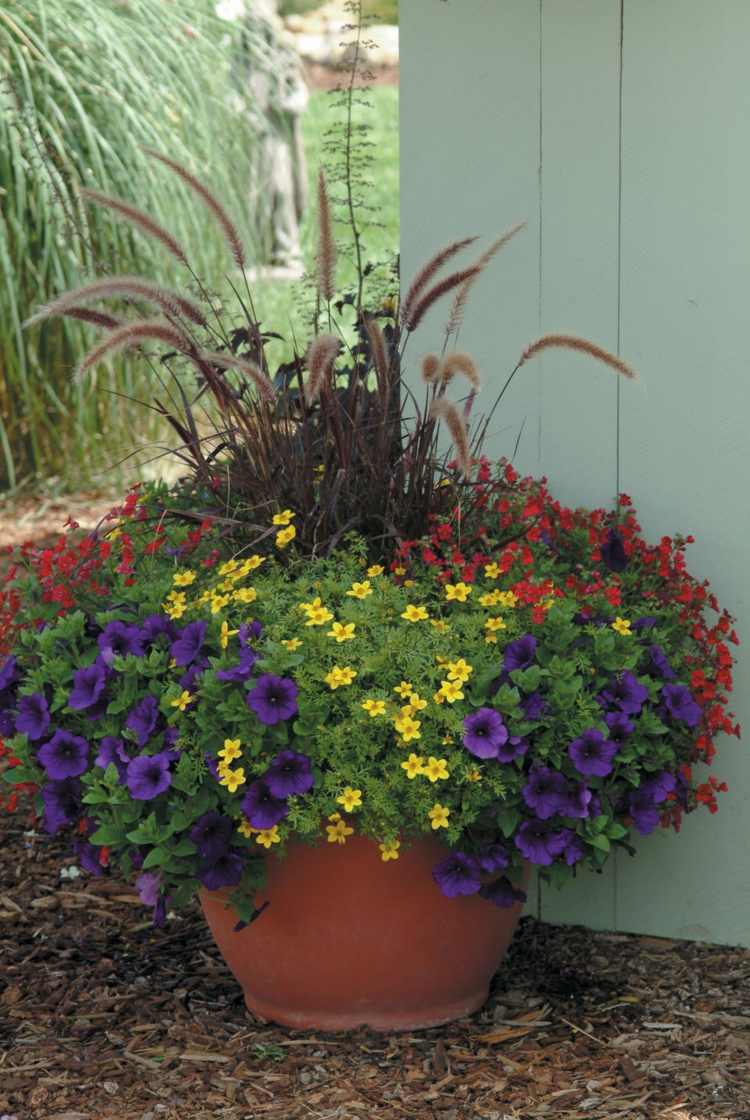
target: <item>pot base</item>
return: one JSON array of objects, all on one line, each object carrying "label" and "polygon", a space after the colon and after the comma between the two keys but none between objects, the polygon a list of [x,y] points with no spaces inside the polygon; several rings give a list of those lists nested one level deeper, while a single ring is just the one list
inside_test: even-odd
[{"label": "pot base", "polygon": [[327,1009],[299,1011],[262,1002],[245,993],[245,1003],[248,1010],[254,1017],[262,1021],[300,1030],[317,1030],[329,1032],[346,1032],[364,1028],[380,1032],[425,1030],[467,1017],[482,1007],[488,998],[489,990],[488,986],[473,995],[451,1004],[443,1004],[421,1008],[416,1018],[414,1012],[391,1010],[383,1013],[372,1010],[358,1012],[350,1007],[335,1011]]}]

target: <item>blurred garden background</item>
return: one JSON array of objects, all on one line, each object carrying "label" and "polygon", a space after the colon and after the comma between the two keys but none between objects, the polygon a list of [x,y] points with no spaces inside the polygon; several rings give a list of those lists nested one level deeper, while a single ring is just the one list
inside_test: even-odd
[{"label": "blurred garden background", "polygon": [[[83,503],[118,492],[141,473],[164,469],[150,444],[164,436],[139,401],[148,401],[152,371],[134,351],[95,370],[80,384],[72,376],[76,363],[97,338],[93,325],[69,319],[23,326],[36,309],[66,289],[114,272],[143,275],[196,292],[199,280],[243,324],[235,292],[240,286],[211,215],[166,168],[146,155],[144,146],[176,159],[209,185],[237,222],[249,253],[248,281],[262,329],[279,335],[267,350],[273,364],[306,345],[314,296],[303,275],[315,267],[317,169],[327,167],[334,203],[348,103],[337,88],[351,82],[352,6],[344,0],[207,0],[101,0],[94,8],[84,0],[5,0],[0,11],[0,545],[24,537],[23,521],[49,508],[55,521],[83,491]],[[372,264],[374,300],[394,288],[398,238],[398,13],[396,0],[363,0],[367,41],[371,42],[351,102],[353,130],[362,154],[358,202],[365,259]],[[166,251],[108,210],[94,206],[81,195],[81,188],[96,189],[150,212],[188,252],[194,275],[188,275]],[[297,173],[293,199],[299,213],[298,248],[287,246],[283,207],[269,205],[277,159]],[[343,294],[355,275],[346,253],[345,212],[334,209],[342,245],[338,281]]]}]

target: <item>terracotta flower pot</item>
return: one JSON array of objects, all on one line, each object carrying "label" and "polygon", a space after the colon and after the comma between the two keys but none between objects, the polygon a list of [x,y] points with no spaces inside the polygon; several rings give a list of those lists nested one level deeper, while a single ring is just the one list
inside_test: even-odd
[{"label": "terracotta flower pot", "polygon": [[376,843],[363,837],[351,837],[345,846],[289,844],[285,859],[268,858],[268,885],[258,896],[258,905],[269,899],[270,905],[255,922],[234,933],[238,915],[224,904],[229,891],[200,892],[203,910],[223,957],[243,989],[248,1009],[262,1018],[297,1028],[342,1030],[364,1025],[383,1030],[424,1028],[459,1018],[479,1008],[487,998],[489,983],[507,949],[520,916],[521,904],[503,910],[477,896],[446,899],[432,881],[431,870],[448,852],[433,838],[419,839],[405,849],[397,861],[382,862]]}]

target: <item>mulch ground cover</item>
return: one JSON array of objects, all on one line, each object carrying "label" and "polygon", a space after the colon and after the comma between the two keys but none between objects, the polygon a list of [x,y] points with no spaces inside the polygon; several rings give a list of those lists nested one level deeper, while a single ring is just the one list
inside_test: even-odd
[{"label": "mulch ground cover", "polygon": [[155,931],[130,886],[114,879],[60,876],[73,863],[64,844],[33,833],[20,819],[9,818],[0,837],[0,1120],[384,1120],[520,1120],[544,1117],[633,1120],[750,1120],[750,951],[552,926],[525,919],[487,1005],[474,1016],[448,1026],[415,1033],[379,1034],[363,1029],[349,1036],[293,1031],[255,1021],[246,1010],[236,984],[220,958],[196,907]]}]

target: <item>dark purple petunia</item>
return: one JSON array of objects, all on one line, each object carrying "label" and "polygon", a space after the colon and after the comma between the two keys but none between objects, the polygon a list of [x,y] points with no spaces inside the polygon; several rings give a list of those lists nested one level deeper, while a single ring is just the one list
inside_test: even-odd
[{"label": "dark purple petunia", "polygon": [[618,749],[618,743],[605,739],[603,734],[596,729],[592,728],[583,732],[581,736],[574,740],[568,747],[568,755],[578,771],[585,776],[605,777],[612,772],[612,761]]},{"label": "dark purple petunia", "polygon": [[77,777],[85,772],[88,766],[89,744],[85,739],[66,731],[59,730],[38,751],[38,761],[44,768],[49,777],[55,780]]},{"label": "dark purple petunia", "polygon": [[178,666],[185,667],[191,664],[199,655],[206,635],[207,625],[206,621],[198,621],[187,624],[180,632],[179,637],[171,644],[170,653]]},{"label": "dark purple petunia", "polygon": [[631,735],[635,728],[635,724],[629,719],[626,713],[619,711],[618,712],[608,713],[604,717],[609,729],[609,740],[615,743],[619,746]]},{"label": "dark purple petunia", "polygon": [[476,857],[482,872],[489,874],[504,870],[509,866],[510,860],[507,850],[503,844],[499,842],[494,842],[483,847]]},{"label": "dark purple petunia", "polygon": [[151,907],[156,905],[161,889],[162,878],[160,872],[152,870],[144,872],[136,878],[135,885],[141,902],[145,905]]},{"label": "dark purple petunia", "polygon": [[499,713],[491,708],[484,707],[465,717],[463,722],[464,728],[463,745],[471,754],[482,759],[497,758],[499,748],[505,744],[509,737],[508,732]]},{"label": "dark purple petunia", "polygon": [[614,528],[610,528],[608,534],[607,541],[602,545],[600,550],[603,563],[611,571],[620,573],[626,569],[628,561],[627,554],[625,550],[622,536]]},{"label": "dark purple petunia", "polygon": [[502,877],[496,881],[481,887],[480,896],[501,908],[509,908],[519,903],[524,903],[528,897],[523,889],[514,887],[507,877]]},{"label": "dark purple petunia", "polygon": [[529,808],[533,809],[538,818],[545,820],[564,810],[567,804],[569,792],[567,783],[563,775],[547,767],[539,767],[529,772],[527,784],[521,789],[524,800]]},{"label": "dark purple petunia", "polygon": [[205,751],[204,756],[204,760],[209,773],[218,781],[220,780],[220,776],[218,768],[219,764],[219,759],[215,756]]},{"label": "dark purple petunia", "polygon": [[122,740],[113,736],[106,736],[99,742],[99,751],[94,761],[94,765],[104,770],[110,764],[115,766],[121,783],[124,782],[130,757]]},{"label": "dark purple petunia", "polygon": [[637,831],[644,836],[652,833],[659,823],[660,815],[651,792],[647,789],[640,788],[632,792],[629,797],[628,810]]},{"label": "dark purple petunia", "polygon": [[263,779],[268,786],[273,796],[281,799],[306,793],[313,787],[314,781],[310,760],[306,755],[290,750],[285,750],[276,755],[265,774]]},{"label": "dark purple petunia", "polygon": [[503,668],[508,673],[518,669],[522,670],[531,666],[535,658],[537,643],[536,638],[530,633],[510,642],[504,649]]},{"label": "dark purple petunia", "polygon": [[257,780],[250,785],[241,803],[242,810],[252,826],[259,829],[270,829],[288,815],[289,807],[286,801],[275,797],[267,783],[262,780]]},{"label": "dark purple petunia", "polygon": [[190,829],[189,837],[196,845],[198,853],[202,860],[212,862],[229,850],[234,826],[232,820],[217,811],[211,811],[202,815]]},{"label": "dark purple petunia", "polygon": [[198,680],[203,672],[208,668],[209,662],[207,658],[201,657],[194,661],[182,676],[179,681],[179,685],[181,689],[193,693],[196,689],[198,684]]},{"label": "dark purple petunia", "polygon": [[17,684],[21,676],[15,656],[11,655],[4,662],[0,670],[0,694],[10,690],[13,686]]},{"label": "dark purple petunia", "polygon": [[230,669],[218,670],[216,674],[217,679],[226,682],[243,682],[249,679],[251,675],[255,664],[259,658],[259,655],[249,647],[244,646],[240,648],[239,657],[239,662]]},{"label": "dark purple petunia", "polygon": [[648,650],[650,671],[665,680],[670,681],[674,680],[676,676],[665,653],[661,646],[657,644],[652,644]]},{"label": "dark purple petunia", "polygon": [[632,621],[632,630],[636,632],[642,632],[652,628],[657,625],[657,620],[656,616],[642,616]]},{"label": "dark purple petunia", "polygon": [[453,898],[474,894],[478,892],[481,886],[480,869],[478,862],[475,858],[462,852],[453,852],[449,857],[438,864],[434,868],[431,876],[445,897]]},{"label": "dark purple petunia", "polygon": [[17,713],[15,709],[10,708],[0,709],[0,737],[9,738],[13,736],[16,732],[16,717]]},{"label": "dark purple petunia", "polygon": [[563,854],[566,864],[572,866],[583,858],[585,854],[585,847],[583,841],[577,836],[573,836],[564,849]]},{"label": "dark purple petunia", "polygon": [[132,797],[137,800],[151,800],[166,791],[171,786],[170,760],[170,752],[162,752],[151,756],[143,755],[137,756],[130,761],[127,768],[126,783]]},{"label": "dark purple petunia", "polygon": [[258,680],[254,688],[248,693],[247,704],[255,713],[259,720],[265,725],[272,726],[297,714],[298,708],[296,699],[298,688],[294,680],[277,676],[273,674],[263,674]]},{"label": "dark purple petunia", "polygon": [[640,790],[645,791],[651,796],[655,803],[659,803],[665,800],[676,788],[676,780],[675,775],[668,771],[663,771],[641,783]]},{"label": "dark purple petunia", "polygon": [[144,655],[144,650],[141,631],[139,627],[125,624],[121,621],[114,621],[107,624],[102,631],[97,640],[102,659],[107,666],[111,666],[116,656],[125,657],[129,655],[140,657]]},{"label": "dark purple petunia", "polygon": [[599,695],[598,699],[606,705],[616,707],[627,714],[638,715],[644,703],[648,697],[648,689],[640,683],[630,671],[624,671],[614,678],[609,685]]},{"label": "dark purple petunia", "polygon": [[514,838],[516,846],[524,857],[534,864],[546,866],[552,864],[556,856],[560,855],[571,841],[572,835],[570,829],[554,830],[553,826],[544,820],[527,820],[522,823]]},{"label": "dark purple petunia", "polygon": [[165,637],[170,643],[177,637],[177,629],[172,621],[166,615],[152,614],[143,621],[140,628],[141,641],[146,645],[150,645],[156,642],[160,637]]},{"label": "dark purple petunia", "polygon": [[168,900],[169,902],[172,897],[160,892],[153,910],[152,919],[153,925],[158,928],[164,927],[166,921]]},{"label": "dark purple petunia", "polygon": [[262,624],[259,621],[255,620],[248,623],[242,623],[239,628],[238,635],[238,640],[241,646],[245,646],[261,637],[263,630]]},{"label": "dark purple petunia", "polygon": [[688,689],[684,685],[666,684],[661,692],[661,700],[665,708],[673,718],[681,721],[691,728],[697,725],[701,717],[701,709]]},{"label": "dark purple petunia", "polygon": [[590,805],[593,796],[591,790],[587,787],[585,783],[578,783],[569,792],[562,815],[578,819],[585,819],[589,817],[590,813]]},{"label": "dark purple petunia", "polygon": [[198,870],[198,877],[203,886],[210,890],[217,890],[223,887],[236,886],[241,880],[244,868],[244,861],[242,855],[236,850],[232,849],[222,853],[215,859],[204,863]]},{"label": "dark purple petunia", "polygon": [[88,842],[87,840],[79,839],[74,842],[73,847],[74,853],[78,860],[80,866],[91,874],[97,877],[103,875],[103,869],[99,861],[100,848]]},{"label": "dark purple petunia", "polygon": [[47,700],[41,693],[35,693],[20,698],[18,704],[18,713],[15,723],[17,732],[26,735],[30,741],[35,742],[44,737],[48,730],[51,722]]},{"label": "dark purple petunia", "polygon": [[159,704],[157,698],[150,694],[146,694],[127,715],[125,726],[135,733],[139,747],[143,747],[155,731],[159,717]]},{"label": "dark purple petunia", "polygon": [[92,664],[75,672],[73,682],[74,686],[68,699],[68,706],[75,710],[84,710],[92,707],[100,700],[106,684],[106,671],[104,665],[98,660]]},{"label": "dark purple petunia", "polygon": [[81,808],[81,784],[79,780],[71,778],[59,781],[51,781],[42,787],[41,795],[44,803],[43,825],[48,834],[54,834],[64,827],[74,824],[78,818]]},{"label": "dark purple petunia", "polygon": [[506,763],[510,763],[526,754],[529,748],[529,744],[525,739],[515,736],[511,736],[505,744],[498,748],[497,755],[498,762]]},{"label": "dark purple petunia", "polygon": [[548,710],[548,705],[539,692],[532,692],[525,696],[521,702],[521,706],[526,720],[533,721],[541,719]]},{"label": "dark purple petunia", "polygon": [[164,749],[169,750],[174,747],[179,737],[179,728],[172,726],[165,729],[163,736],[163,743]]}]

